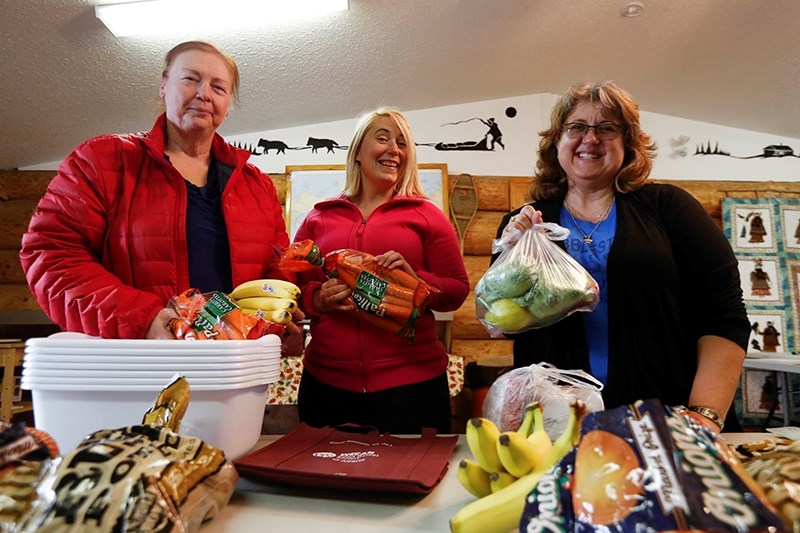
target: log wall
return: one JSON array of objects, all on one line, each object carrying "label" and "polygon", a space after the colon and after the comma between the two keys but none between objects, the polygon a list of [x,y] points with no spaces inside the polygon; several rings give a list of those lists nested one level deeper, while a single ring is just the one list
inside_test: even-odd
[{"label": "log wall", "polygon": [[[26,329],[30,324],[48,324],[37,304],[28,291],[18,257],[20,241],[38,201],[54,172],[39,172],[0,171],[0,337],[27,338]],[[504,214],[525,202],[529,179],[497,176],[473,176],[478,199],[477,212],[463,239],[464,258],[472,290],[488,266],[491,253],[491,241]],[[454,315],[448,336],[450,353],[464,357],[467,362],[479,360],[511,361],[511,341],[504,339],[492,339],[475,318],[474,295],[472,291],[467,301]],[[673,181],[668,182],[682,187],[695,196],[721,227],[721,200],[727,196],[760,198],[781,196],[800,197],[800,182]],[[286,180],[284,174],[272,174],[272,178],[276,185],[281,202],[285,204]],[[451,184],[457,176],[450,176]]]}]

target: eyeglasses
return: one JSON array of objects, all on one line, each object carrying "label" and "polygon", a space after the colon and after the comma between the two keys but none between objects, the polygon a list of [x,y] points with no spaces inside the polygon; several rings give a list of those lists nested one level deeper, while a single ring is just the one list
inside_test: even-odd
[{"label": "eyeglasses", "polygon": [[622,125],[611,123],[604,123],[596,125],[591,125],[583,123],[574,122],[565,124],[561,130],[571,139],[581,139],[587,134],[590,129],[594,129],[596,137],[601,140],[611,140],[617,138],[620,133],[624,132],[626,128]]}]

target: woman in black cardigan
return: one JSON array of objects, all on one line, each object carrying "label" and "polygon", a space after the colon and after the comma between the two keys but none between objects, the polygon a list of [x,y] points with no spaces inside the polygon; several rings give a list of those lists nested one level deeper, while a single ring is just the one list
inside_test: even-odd
[{"label": "woman in black cardigan", "polygon": [[498,229],[498,239],[506,232],[518,235],[536,222],[554,222],[569,229],[571,234],[561,245],[599,282],[601,298],[597,308],[589,313],[575,313],[551,326],[514,335],[514,366],[521,367],[545,360],[563,369],[584,369],[605,383],[603,397],[607,409],[642,399],[657,398],[667,405],[689,405],[688,414],[713,431],[721,431],[724,419],[728,430],[740,430],[732,403],[737,388],[750,331],[743,300],[736,257],[723,233],[692,195],[674,186],[647,183],[656,147],[649,136],[640,129],[638,106],[628,93],[610,82],[574,85],[560,99],[552,111],[550,128],[541,133],[537,170],[529,194],[535,201],[505,216]]}]

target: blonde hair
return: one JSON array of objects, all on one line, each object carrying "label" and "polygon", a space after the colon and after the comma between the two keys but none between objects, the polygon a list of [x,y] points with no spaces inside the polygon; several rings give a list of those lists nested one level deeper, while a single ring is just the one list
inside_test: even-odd
[{"label": "blonde hair", "polygon": [[541,132],[535,176],[529,192],[531,199],[549,199],[564,195],[567,189],[567,176],[558,161],[557,145],[562,133],[562,129],[568,117],[580,102],[587,101],[593,104],[598,103],[607,111],[619,119],[625,128],[623,141],[624,145],[624,157],[622,166],[614,181],[615,190],[622,193],[635,191],[645,183],[651,172],[656,146],[651,137],[641,130],[639,119],[639,106],[629,93],[610,81],[584,82],[571,86],[560,98],[551,112],[551,124],[549,128]]},{"label": "blonde hair", "polygon": [[416,147],[411,129],[406,119],[400,111],[392,107],[381,107],[373,111],[363,114],[358,120],[354,134],[348,150],[346,165],[346,178],[343,194],[349,197],[355,197],[360,194],[362,187],[363,175],[360,162],[356,158],[368,130],[382,117],[388,117],[400,130],[405,140],[407,148],[406,165],[402,176],[395,188],[395,195],[402,196],[415,196],[424,197],[417,166]]},{"label": "blonde hair", "polygon": [[217,46],[209,42],[203,41],[186,41],[175,46],[167,52],[164,63],[166,63],[162,72],[162,81],[167,78],[168,72],[174,60],[181,54],[188,51],[195,50],[214,54],[221,58],[225,64],[231,77],[231,94],[234,104],[238,106],[239,97],[240,76],[238,66],[232,56],[222,50]]}]

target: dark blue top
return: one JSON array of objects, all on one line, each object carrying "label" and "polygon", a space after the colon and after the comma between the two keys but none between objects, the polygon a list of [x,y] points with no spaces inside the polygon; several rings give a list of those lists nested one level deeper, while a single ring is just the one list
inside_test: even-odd
[{"label": "dark blue top", "polygon": [[190,286],[203,292],[220,291],[228,293],[232,291],[232,280],[230,250],[226,226],[222,209],[222,191],[228,175],[226,167],[213,158],[209,167],[206,186],[198,187],[186,180],[186,185],[188,194],[186,227],[188,251]]}]

